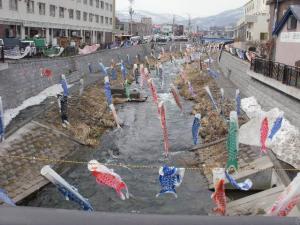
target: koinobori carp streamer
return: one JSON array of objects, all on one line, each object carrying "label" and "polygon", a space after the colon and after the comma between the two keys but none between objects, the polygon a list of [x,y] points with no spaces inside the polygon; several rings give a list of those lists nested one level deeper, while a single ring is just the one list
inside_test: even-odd
[{"label": "koinobori carp streamer", "polygon": [[92,175],[96,178],[96,182],[101,185],[107,186],[114,189],[118,195],[122,200],[125,200],[129,198],[129,193],[128,188],[126,184],[118,174],[117,174],[112,170],[101,164],[96,160],[91,160],[88,164],[88,170],[92,172]]},{"label": "koinobori carp streamer", "polygon": [[159,108],[161,124],[163,132],[164,144],[165,156],[168,156],[169,152],[169,142],[167,126],[166,121],[166,112],[165,107],[163,102],[160,102],[158,108]]}]

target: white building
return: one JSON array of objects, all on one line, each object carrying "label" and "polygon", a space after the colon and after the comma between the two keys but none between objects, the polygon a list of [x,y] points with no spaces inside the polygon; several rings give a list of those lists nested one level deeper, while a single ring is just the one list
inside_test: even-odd
[{"label": "white building", "polygon": [[251,0],[245,4],[244,7],[244,16],[240,19],[242,20],[238,21],[237,26],[238,31],[237,33],[238,37],[236,37],[242,41],[267,41],[268,39],[268,28],[269,24],[268,21],[270,17],[269,14],[269,8],[266,4],[266,0]]},{"label": "white building", "polygon": [[66,37],[77,36],[82,37],[82,42],[91,44],[98,43],[107,43],[112,41],[113,31],[115,20],[115,0],[0,0],[0,38],[7,37],[18,37],[23,39],[26,37],[32,37],[36,35],[46,38],[50,44],[56,37]]}]

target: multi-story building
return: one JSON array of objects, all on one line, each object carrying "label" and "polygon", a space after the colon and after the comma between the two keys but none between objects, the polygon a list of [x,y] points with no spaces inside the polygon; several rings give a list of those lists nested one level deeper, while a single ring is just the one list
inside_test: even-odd
[{"label": "multi-story building", "polygon": [[73,36],[82,37],[82,42],[91,44],[98,43],[111,43],[114,30],[115,10],[115,0],[0,0],[0,38],[5,37],[17,37],[23,39],[27,37],[29,38],[38,35],[45,38],[51,44],[54,39],[58,37],[69,37]]},{"label": "multi-story building", "polygon": [[[150,20],[147,18],[142,18],[140,22],[133,21],[132,24],[128,21],[118,21],[116,25],[120,33],[128,35],[139,36],[147,36],[152,34],[152,19]],[[132,30],[131,32],[131,28],[132,26]]]},{"label": "multi-story building", "polygon": [[269,40],[268,39],[268,30],[269,12],[269,8],[266,4],[266,0],[251,0],[245,4],[244,7],[244,15],[238,23],[236,27],[237,31],[237,38],[241,41],[260,41],[260,42]]}]

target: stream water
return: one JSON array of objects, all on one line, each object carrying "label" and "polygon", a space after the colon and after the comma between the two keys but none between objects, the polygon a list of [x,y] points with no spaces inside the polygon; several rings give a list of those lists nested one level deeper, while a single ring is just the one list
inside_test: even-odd
[{"label": "stream water", "polygon": [[[129,165],[142,165],[159,167],[167,164],[170,166],[185,167],[184,163],[181,159],[186,157],[193,158],[193,154],[186,151],[193,146],[192,142],[191,127],[193,120],[193,116],[189,115],[193,103],[186,101],[182,101],[186,113],[182,114],[176,105],[171,94],[169,94],[169,85],[176,77],[180,68],[171,63],[165,63],[163,66],[165,80],[162,89],[159,80],[152,72],[159,94],[159,98],[165,102],[167,122],[170,144],[170,154],[169,159],[165,159],[163,155],[163,140],[162,131],[156,105],[154,104],[150,93],[147,87],[142,91],[144,95],[149,95],[148,101],[144,103],[130,103],[122,105],[118,107],[118,115],[124,123],[123,129],[106,132],[101,139],[101,147],[95,151],[88,150],[84,148],[75,153],[71,160],[88,161],[94,158],[103,163],[123,163]],[[69,183],[75,186],[84,197],[88,198],[96,211],[127,213],[183,214],[189,214],[206,215],[210,213],[213,206],[210,197],[211,193],[207,188],[207,184],[203,175],[198,171],[186,171],[183,182],[179,188],[177,188],[178,198],[176,199],[171,195],[166,195],[156,198],[156,194],[160,191],[160,186],[158,180],[158,169],[142,169],[114,167],[114,171],[119,174],[126,183],[129,189],[131,196],[129,200],[123,201],[119,199],[114,190],[97,184],[94,178],[87,169],[87,165],[77,165],[73,166],[67,165],[68,170],[61,174]],[[75,203],[66,201],[57,190],[54,185],[49,184],[35,194],[33,198],[25,204],[29,206],[72,209],[80,209]]]}]

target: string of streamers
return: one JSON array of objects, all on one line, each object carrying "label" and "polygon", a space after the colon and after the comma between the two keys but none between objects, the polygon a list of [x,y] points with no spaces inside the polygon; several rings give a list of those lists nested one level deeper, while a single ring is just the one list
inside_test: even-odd
[{"label": "string of streamers", "polygon": [[165,156],[167,157],[169,153],[169,142],[167,126],[166,121],[166,112],[165,107],[163,102],[160,102],[158,108],[159,108],[161,124],[163,132],[164,144]]},{"label": "string of streamers", "polygon": [[283,217],[284,216],[288,216],[295,206],[300,203],[300,173],[297,174],[297,175],[289,185],[280,195],[276,201],[268,212],[268,215],[273,216],[279,216]]},{"label": "string of streamers", "polygon": [[200,144],[199,143],[199,132],[201,125],[201,114],[196,114],[194,118],[194,121],[192,127],[192,133],[194,145]]},{"label": "string of streamers", "polygon": [[178,92],[175,86],[173,85],[175,84],[171,84],[170,86],[170,90],[174,99],[176,103],[176,104],[180,110],[182,113],[183,111],[183,106],[182,106]]},{"label": "string of streamers", "polygon": [[234,111],[230,113],[229,132],[227,140],[227,144],[228,158],[226,166],[226,169],[229,171],[235,171],[235,173],[238,169],[238,162],[237,158],[238,150],[238,122],[237,113]]},{"label": "string of streamers", "polygon": [[225,181],[224,179],[220,179],[217,183],[215,188],[215,192],[213,193],[211,197],[212,199],[215,203],[217,207],[214,208],[213,211],[222,216],[225,216],[226,212],[226,203],[225,186]]},{"label": "string of streamers", "polygon": [[12,206],[16,206],[12,199],[10,198],[5,190],[1,189],[0,190],[0,200],[4,202],[6,204]]},{"label": "string of streamers", "polygon": [[265,118],[264,118],[261,124],[260,135],[261,149],[261,153],[265,153],[266,155],[267,151],[266,142],[268,137],[269,127],[268,121],[267,117]]},{"label": "string of streamers", "polygon": [[219,110],[218,109],[217,105],[214,99],[210,90],[209,86],[205,86],[205,88],[204,88],[206,91],[210,99],[215,110]]},{"label": "string of streamers", "polygon": [[[92,175],[96,178],[96,182],[101,185],[107,186],[114,189],[120,198],[123,200],[129,199],[129,192],[126,184],[121,178],[121,177],[112,170],[101,164],[96,160],[91,160],[88,164],[88,170],[92,172]],[[122,192],[124,191],[125,193]]]},{"label": "string of streamers", "polygon": [[0,95],[0,144],[3,140],[4,141],[5,130],[4,117],[4,113],[2,99]]},{"label": "string of streamers", "polygon": [[[80,165],[84,165],[88,163],[89,162],[83,161],[69,160],[57,159],[45,157],[36,157],[34,156],[30,157],[22,156],[4,155],[0,155],[0,158],[11,159],[24,160],[28,160],[32,162],[30,163],[36,163],[38,162],[52,164],[50,163],[63,164]],[[141,165],[133,164],[113,163],[103,163],[103,165],[113,167],[127,168],[134,169],[143,169],[156,170],[160,168],[159,166],[151,165]],[[300,170],[292,168],[288,169],[270,168],[262,169],[256,168],[258,169],[252,168],[245,168],[243,169],[239,169],[239,171],[249,172],[250,171],[264,172],[265,171],[272,170],[280,172],[280,171],[299,172]],[[195,167],[185,167],[186,171],[197,172],[197,173],[205,170],[205,171],[214,169],[216,167],[208,167],[204,165],[203,168]]]},{"label": "string of streamers", "polygon": [[90,203],[89,200],[83,197],[74,186],[72,186],[58,174],[48,165],[44,166],[41,170],[41,174],[57,187],[60,193],[64,196],[67,201],[71,201],[77,203],[83,210],[88,211],[93,211],[93,208]]},{"label": "string of streamers", "polygon": [[105,94],[107,101],[108,105],[111,105],[112,103],[112,96],[110,84],[108,76],[105,76],[104,81],[105,81],[105,85],[104,88]]},{"label": "string of streamers", "polygon": [[234,187],[239,190],[244,191],[248,191],[252,188],[253,184],[251,180],[250,179],[246,179],[245,181],[241,183],[237,183],[237,181],[231,176],[229,174],[226,170],[225,173],[227,179],[233,187]]},{"label": "string of streamers", "polygon": [[175,198],[179,197],[177,195],[176,188],[180,186],[183,180],[184,175],[185,173],[185,169],[183,168],[170,167],[166,165],[159,169],[159,180],[161,188],[161,191],[155,196],[158,197],[164,194],[172,194]]},{"label": "string of streamers", "polygon": [[283,116],[281,116],[277,118],[273,125],[273,126],[271,130],[271,132],[268,138],[272,140],[273,138],[276,134],[281,128],[283,120]]}]

